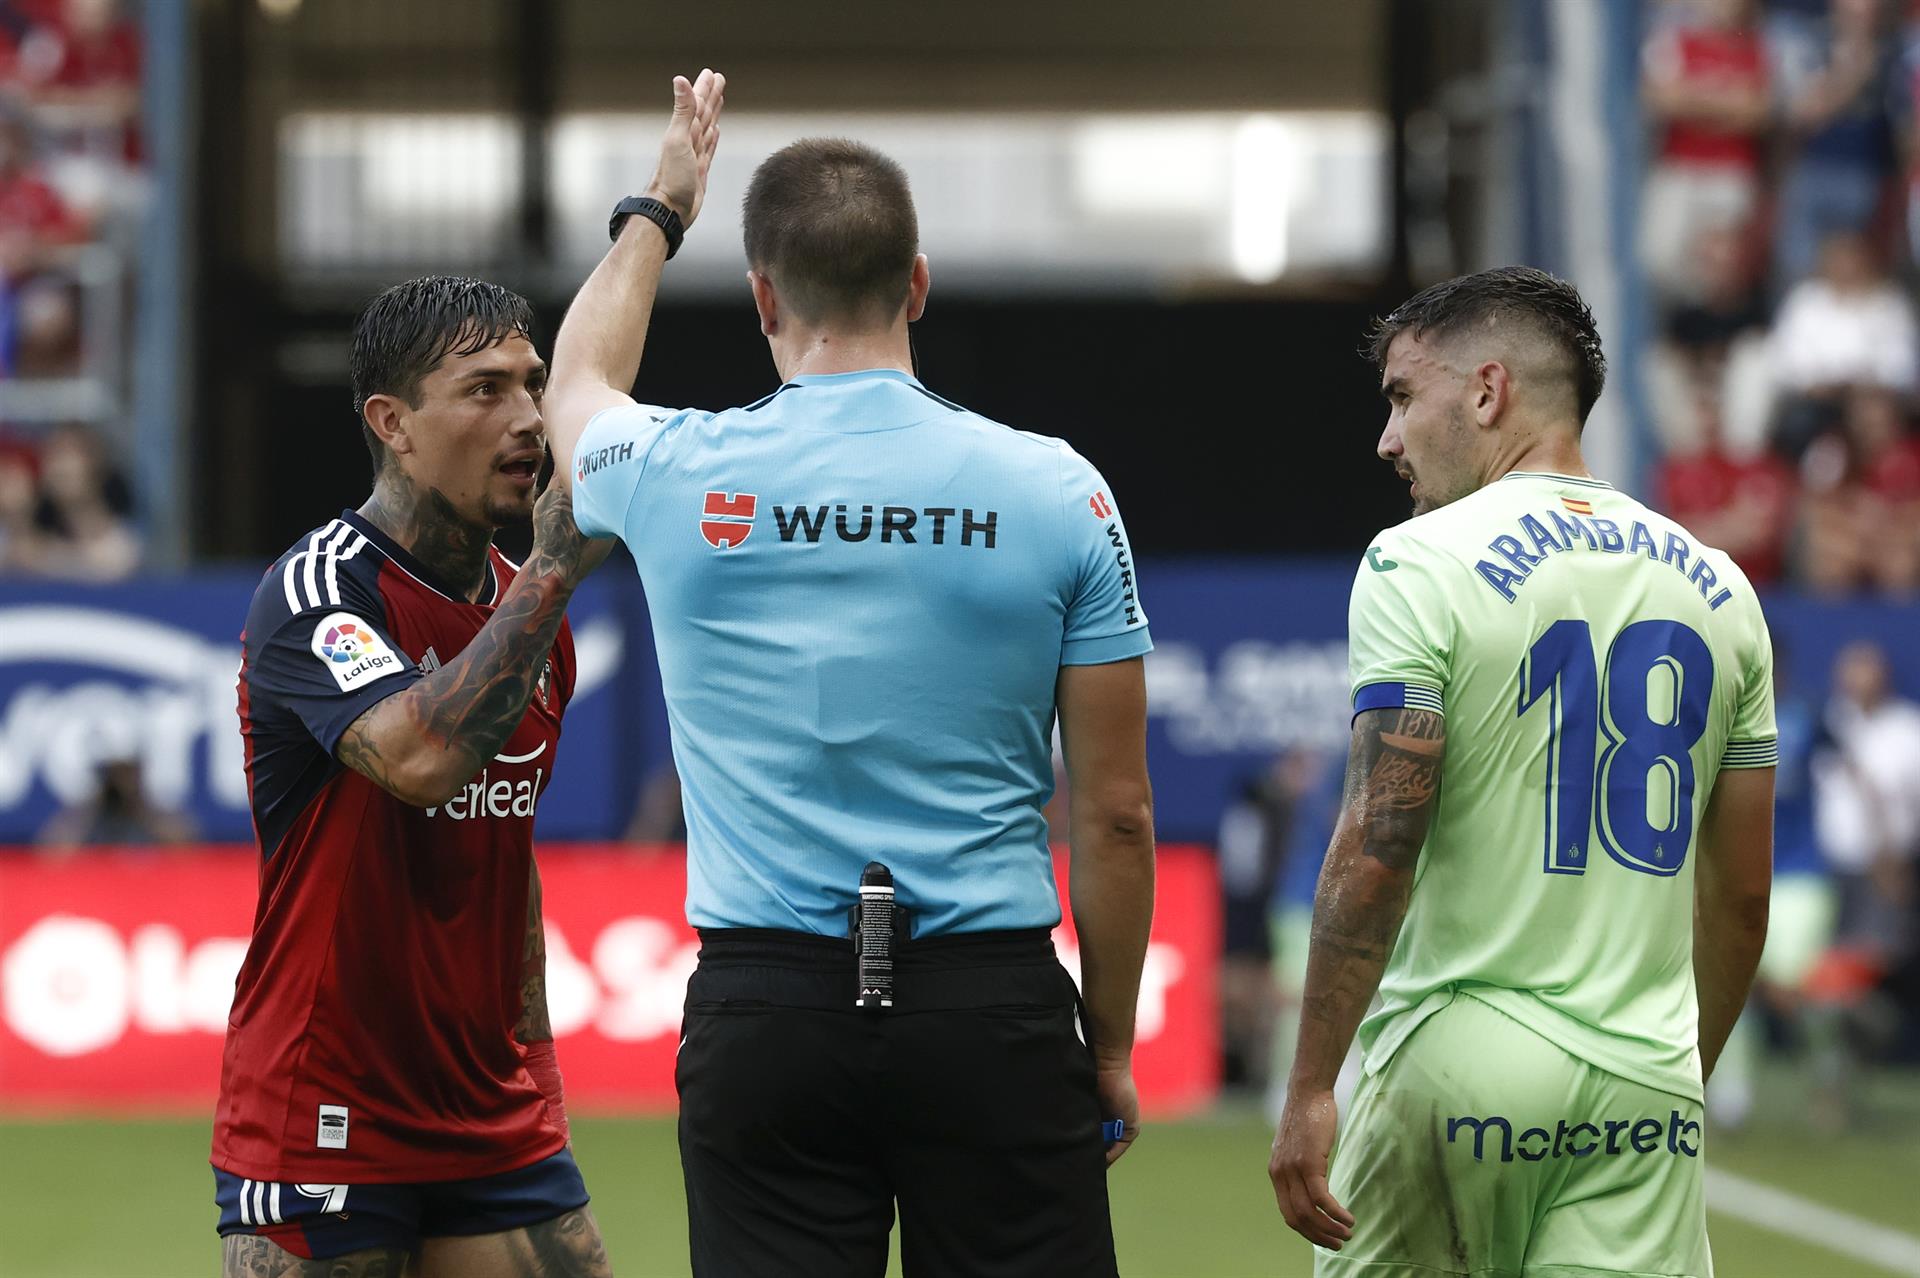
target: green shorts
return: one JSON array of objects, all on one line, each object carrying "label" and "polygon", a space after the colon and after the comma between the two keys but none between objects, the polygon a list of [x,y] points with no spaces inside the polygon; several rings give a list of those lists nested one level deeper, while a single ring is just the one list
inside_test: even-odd
[{"label": "green shorts", "polygon": [[1331,1190],[1356,1218],[1353,1237],[1339,1253],[1316,1252],[1316,1274],[1342,1278],[1435,1278],[1443,1274],[1479,1278],[1615,1278],[1620,1275],[1709,1278],[1712,1272],[1706,1234],[1701,1104],[1603,1072],[1471,995],[1460,995],[1420,1025],[1381,1070],[1365,1077],[1342,1120],[1332,1162]]}]

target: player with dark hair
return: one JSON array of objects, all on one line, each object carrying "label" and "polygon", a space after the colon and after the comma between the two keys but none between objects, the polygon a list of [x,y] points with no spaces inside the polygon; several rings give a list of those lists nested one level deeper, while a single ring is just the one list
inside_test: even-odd
[{"label": "player with dark hair", "polygon": [[[535,497],[546,444],[541,409],[546,370],[531,341],[528,305],[510,291],[474,280],[430,277],[388,288],[363,313],[352,339],[354,400],[376,469],[372,496],[298,541],[264,576],[245,623],[239,707],[261,872],[259,904],[229,1023],[212,1152],[226,1275],[477,1277],[608,1274],[606,1258],[571,1151],[546,1002],[544,938],[531,832],[576,671],[562,612],[576,585],[611,545],[578,534],[565,485]],[[517,568],[491,545],[496,528],[533,516],[533,553]]]},{"label": "player with dark hair", "polygon": [[[811,138],[780,150],[753,174],[743,209],[754,305],[783,385],[758,403],[717,413],[646,406],[630,400],[660,267],[698,211],[725,81],[677,84],[675,115],[652,190],[617,206],[614,247],[580,292],[557,339],[549,419],[556,457],[571,455],[576,519],[589,535],[617,535],[632,549],[648,594],[688,825],[688,916],[702,936],[676,1068],[694,1273],[703,1276],[881,1274],[897,1205],[907,1274],[1109,1276],[1116,1271],[1104,1169],[1138,1133],[1130,1053],[1154,890],[1152,812],[1146,770],[1143,656],[1151,646],[1123,521],[1099,472],[1061,440],[1002,427],[935,394],[914,377],[908,335],[930,288],[910,191],[900,166],[858,142]],[[1043,809],[1053,787],[1050,740],[1057,715],[1071,786],[1072,904],[1081,950],[1085,1013],[1049,939],[1061,913]]]},{"label": "player with dark hair", "polygon": [[[1707,1275],[1702,1088],[1746,999],[1766,931],[1776,746],[1769,637],[1751,585],[1726,555],[1588,472],[1578,441],[1604,382],[1605,363],[1592,316],[1572,286],[1536,269],[1508,268],[1448,281],[1413,298],[1380,324],[1370,340],[1391,412],[1377,450],[1411,485],[1415,518],[1378,536],[1356,576],[1348,628],[1354,713],[1344,806],[1319,880],[1298,1049],[1268,1169],[1286,1223],[1320,1247],[1315,1272],[1331,1275]],[[1357,1030],[1366,1069],[1335,1147],[1334,1080]]]}]

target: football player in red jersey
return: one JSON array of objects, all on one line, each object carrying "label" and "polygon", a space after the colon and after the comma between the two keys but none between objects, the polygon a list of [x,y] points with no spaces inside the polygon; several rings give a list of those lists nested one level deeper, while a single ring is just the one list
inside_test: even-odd
[{"label": "football player in red jersey", "polygon": [[[252,811],[262,857],[259,903],[230,1018],[212,1152],[226,1275],[607,1276],[608,1263],[569,1140],[547,1009],[539,881],[531,850],[535,805],[548,780],[575,664],[562,612],[575,587],[611,545],[578,536],[564,482],[535,498],[546,443],[541,408],[545,377],[523,298],[481,281],[434,277],[389,288],[362,314],[353,341],[354,396],[377,475],[368,501],[303,536],[265,575],[247,616],[239,697]],[[533,553],[518,568],[492,547],[495,529],[533,515]]]}]

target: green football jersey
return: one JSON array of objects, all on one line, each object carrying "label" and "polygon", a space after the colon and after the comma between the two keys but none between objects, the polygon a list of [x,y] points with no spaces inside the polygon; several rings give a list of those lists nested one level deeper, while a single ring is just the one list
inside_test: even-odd
[{"label": "green football jersey", "polygon": [[1482,999],[1599,1068],[1694,1100],[1701,1094],[1692,957],[1695,835],[1721,769],[1771,767],[1776,759],[1770,640],[1752,585],[1724,553],[1701,544],[1682,527],[1601,481],[1517,471],[1470,496],[1381,533],[1358,571],[1350,604],[1350,665],[1355,711],[1400,705],[1443,712],[1448,729],[1441,787],[1403,929],[1361,1036],[1370,1071],[1378,1070],[1424,1019],[1461,992]]}]

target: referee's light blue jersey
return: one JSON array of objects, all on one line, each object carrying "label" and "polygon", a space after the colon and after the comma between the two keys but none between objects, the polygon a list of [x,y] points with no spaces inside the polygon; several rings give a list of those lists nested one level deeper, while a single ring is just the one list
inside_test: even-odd
[{"label": "referee's light blue jersey", "polygon": [[862,865],[876,859],[892,867],[902,903],[916,912],[915,934],[1051,926],[1060,919],[1041,808],[1052,792],[1051,735],[1058,668],[1138,658],[1152,647],[1125,528],[1102,476],[1063,441],[1006,428],[940,398],[900,371],[798,377],[756,404],[719,413],[637,406],[606,410],[591,421],[574,457],[576,519],[586,534],[621,538],[635,557],[649,601],[689,832],[688,919],[698,927],[770,927],[844,936]]}]

